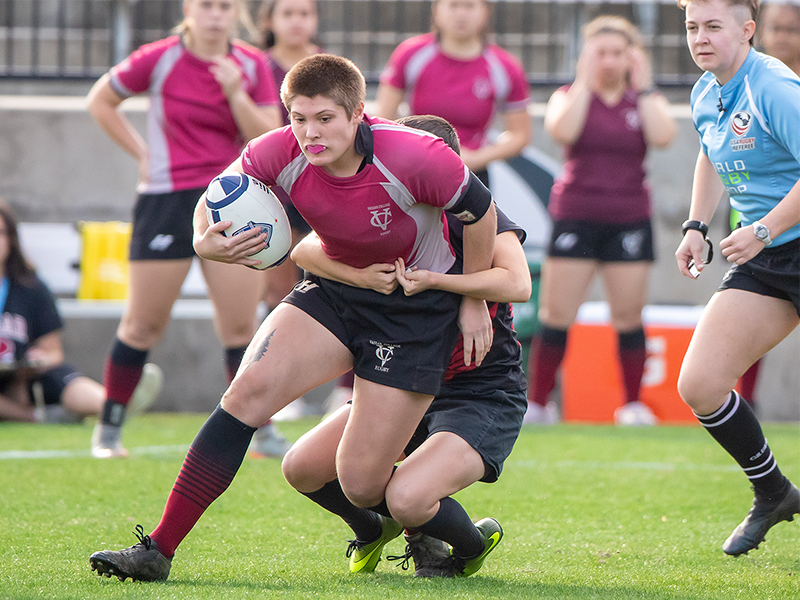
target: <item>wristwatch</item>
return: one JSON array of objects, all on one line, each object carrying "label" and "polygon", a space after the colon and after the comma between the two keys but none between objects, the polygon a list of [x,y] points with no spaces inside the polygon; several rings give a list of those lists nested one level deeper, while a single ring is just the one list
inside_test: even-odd
[{"label": "wristwatch", "polygon": [[771,245],[772,241],[769,230],[766,226],[758,221],[754,221],[753,224],[753,231],[756,238],[767,246]]}]

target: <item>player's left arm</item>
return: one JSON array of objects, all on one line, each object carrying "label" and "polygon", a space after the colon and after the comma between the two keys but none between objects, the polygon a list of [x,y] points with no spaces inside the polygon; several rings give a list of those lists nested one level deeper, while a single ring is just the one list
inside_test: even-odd
[{"label": "player's left arm", "polygon": [[238,129],[246,140],[250,140],[277,127],[281,124],[281,115],[278,106],[258,106],[242,86],[242,75],[239,67],[232,59],[225,57],[215,57],[211,72],[221,87],[226,97]]},{"label": "player's left arm", "polygon": [[491,161],[502,160],[519,155],[522,151],[531,141],[531,120],[526,108],[518,111],[504,113],[503,119],[504,127],[503,131],[494,142],[475,150],[471,150],[461,147],[462,161],[473,171],[483,170]]},{"label": "player's left arm", "polygon": [[[771,239],[775,238],[800,222],[800,180],[799,179],[783,199],[764,217],[758,221],[769,229]],[[758,254],[766,245],[755,236],[753,225],[736,229],[727,237],[720,241],[721,252],[730,263],[744,264]]]},{"label": "player's left arm", "polygon": [[386,295],[390,294],[398,287],[398,282],[395,276],[395,265],[378,263],[362,268],[354,267],[329,258],[325,252],[320,239],[313,231],[300,241],[291,252],[291,259],[301,268],[320,277],[355,287],[370,289]]},{"label": "player's left arm", "polygon": [[61,328],[43,335],[34,340],[26,354],[26,359],[35,366],[38,370],[43,371],[64,363],[64,357]]},{"label": "player's left arm", "polygon": [[424,270],[406,269],[401,258],[396,264],[397,278],[407,295],[413,295],[428,289],[442,290],[494,302],[526,302],[531,296],[531,278],[524,251],[515,231],[505,231],[496,237],[491,269],[468,274],[445,274]]}]

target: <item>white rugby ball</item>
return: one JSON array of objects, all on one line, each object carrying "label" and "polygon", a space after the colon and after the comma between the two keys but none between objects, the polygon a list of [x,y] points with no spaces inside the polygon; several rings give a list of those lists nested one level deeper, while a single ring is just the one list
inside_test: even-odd
[{"label": "white rugby ball", "polygon": [[209,184],[206,194],[206,212],[209,224],[225,221],[231,221],[232,225],[222,232],[224,236],[232,236],[259,229],[267,232],[267,247],[250,256],[255,259],[260,260],[262,264],[251,267],[260,270],[266,270],[280,265],[288,256],[291,246],[291,228],[286,214],[280,201],[270,189],[260,181],[244,173],[227,173],[217,177]]}]

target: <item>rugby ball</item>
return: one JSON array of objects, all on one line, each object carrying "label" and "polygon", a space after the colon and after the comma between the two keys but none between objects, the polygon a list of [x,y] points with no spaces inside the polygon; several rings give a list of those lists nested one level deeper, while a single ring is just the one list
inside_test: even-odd
[{"label": "rugby ball", "polygon": [[266,247],[250,257],[261,261],[261,265],[251,267],[260,270],[265,270],[278,266],[287,259],[291,246],[291,228],[286,214],[280,201],[270,189],[260,181],[244,173],[227,173],[214,178],[209,185],[206,194],[206,212],[209,224],[230,220],[233,224],[221,233],[226,236],[238,235],[258,229],[267,232]]}]

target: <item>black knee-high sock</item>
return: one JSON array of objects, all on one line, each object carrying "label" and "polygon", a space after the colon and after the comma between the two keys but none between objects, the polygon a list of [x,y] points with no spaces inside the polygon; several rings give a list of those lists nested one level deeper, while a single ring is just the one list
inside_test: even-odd
[{"label": "black knee-high sock", "polygon": [[139,350],[127,345],[118,338],[115,338],[105,364],[104,383],[107,397],[102,411],[101,420],[103,424],[108,425],[120,426],[124,420],[126,408],[139,382],[148,354],[148,350]]},{"label": "black knee-high sock", "polygon": [[365,541],[371,541],[377,539],[381,534],[381,525],[377,515],[372,510],[358,507],[351,503],[344,493],[338,479],[326,483],[320,490],[308,493],[300,492],[328,511],[341,517],[353,530],[358,540]]},{"label": "black knee-high sock", "polygon": [[700,422],[714,438],[738,463],[759,494],[769,496],[782,490],[785,484],[785,479],[778,467],[755,415],[747,402],[737,392],[732,391],[727,400],[720,409],[709,415],[702,416],[696,415]]},{"label": "black knee-high sock", "polygon": [[444,541],[450,544],[453,548],[453,554],[463,558],[468,558],[478,555],[485,549],[479,531],[472,522],[467,513],[459,503],[450,497],[441,498],[439,509],[432,519],[414,529],[419,532]]}]

